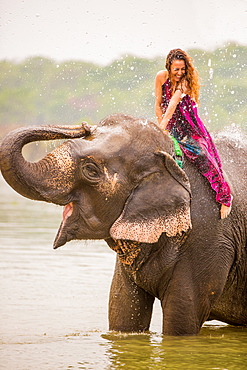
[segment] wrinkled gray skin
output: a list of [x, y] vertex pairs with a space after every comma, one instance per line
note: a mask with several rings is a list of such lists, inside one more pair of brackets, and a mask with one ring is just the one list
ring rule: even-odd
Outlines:
[[[247, 148], [225, 140], [216, 141], [234, 198], [232, 212], [228, 218], [221, 220], [219, 216], [219, 205], [215, 200], [215, 195], [207, 182], [184, 157], [184, 170], [179, 169], [172, 157], [173, 147], [171, 140], [153, 123], [123, 115], [114, 115], [106, 118], [96, 127], [89, 127], [86, 123], [80, 127], [58, 126], [28, 127], [11, 132], [2, 142], [0, 156], [2, 174], [8, 183], [18, 192], [26, 197], [65, 206], [62, 222], [54, 243], [54, 249], [73, 239], [104, 239], [117, 253], [116, 267], [111, 288], [109, 304], [109, 330], [132, 332], [144, 331], [149, 329], [153, 303], [156, 296], [161, 302], [163, 313], [163, 334], [174, 335], [197, 334], [205, 320], [217, 319], [233, 325], [247, 325], [247, 188]], [[32, 141], [60, 139], [70, 138], [37, 163], [29, 163], [21, 156], [22, 147]], [[188, 210], [191, 212], [192, 229], [190, 223]]]

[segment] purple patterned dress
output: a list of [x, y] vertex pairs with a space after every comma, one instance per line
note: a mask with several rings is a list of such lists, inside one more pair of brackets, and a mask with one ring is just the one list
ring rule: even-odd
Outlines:
[[[177, 106], [175, 111], [167, 126], [167, 128], [171, 135], [176, 138], [183, 152], [190, 161], [195, 164], [201, 174], [207, 178], [212, 188], [216, 193], [216, 201], [229, 207], [231, 204], [231, 195], [230, 188], [227, 182], [224, 180], [221, 161], [219, 155], [210, 135], [200, 118], [199, 118], [196, 104], [189, 95], [185, 95]], [[171, 91], [170, 80], [168, 78], [162, 86], [162, 102], [161, 107], [164, 114], [172, 96]]]

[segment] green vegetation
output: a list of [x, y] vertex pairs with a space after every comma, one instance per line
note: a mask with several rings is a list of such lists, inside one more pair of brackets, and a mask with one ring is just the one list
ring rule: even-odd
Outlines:
[[[125, 56], [104, 67], [81, 61], [69, 61], [60, 63], [41, 57], [34, 57], [19, 63], [8, 61], [0, 61], [0, 118], [1, 136], [11, 129], [25, 125], [50, 124], [73, 124], [85, 121], [96, 123], [109, 114], [120, 112], [150, 119], [155, 121], [154, 108], [154, 79], [157, 71], [164, 68], [165, 56], [149, 59], [140, 58], [135, 56]], [[229, 44], [210, 52], [196, 49], [188, 50], [193, 59], [201, 78], [201, 94], [200, 115], [206, 125], [213, 132], [233, 123], [246, 130], [247, 63], [247, 46], [241, 46], [234, 44]]]

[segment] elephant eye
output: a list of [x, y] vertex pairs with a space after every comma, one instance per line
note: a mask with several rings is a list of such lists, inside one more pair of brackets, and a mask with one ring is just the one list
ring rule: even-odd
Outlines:
[[100, 179], [100, 171], [98, 167], [93, 163], [86, 163], [82, 164], [81, 170], [84, 177], [91, 182], [98, 182]]

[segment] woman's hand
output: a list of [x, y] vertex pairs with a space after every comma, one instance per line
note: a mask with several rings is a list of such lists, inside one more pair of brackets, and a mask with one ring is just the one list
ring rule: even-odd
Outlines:
[[160, 127], [164, 132], [165, 130], [168, 131], [166, 128], [169, 121], [169, 119], [167, 117], [163, 116], [163, 117], [159, 125], [160, 125]]

